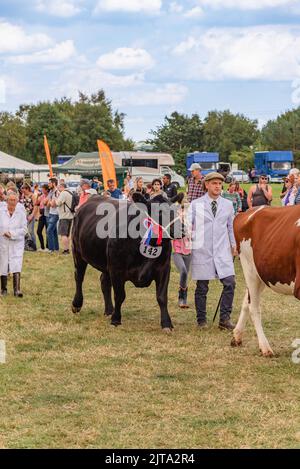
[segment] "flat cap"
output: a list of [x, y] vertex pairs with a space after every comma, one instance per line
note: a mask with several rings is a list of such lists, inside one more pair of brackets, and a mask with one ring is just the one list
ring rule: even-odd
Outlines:
[[222, 174], [216, 172], [212, 172], [208, 174], [207, 174], [204, 180], [206, 182], [216, 179], [218, 179], [224, 182], [225, 178], [222, 175]]

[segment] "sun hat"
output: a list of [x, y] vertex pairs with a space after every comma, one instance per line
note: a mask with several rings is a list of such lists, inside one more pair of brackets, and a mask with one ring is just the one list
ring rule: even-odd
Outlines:
[[80, 182], [80, 186], [84, 185], [85, 184], [91, 186], [91, 181], [87, 179], [82, 179]]
[[193, 163], [189, 169], [189, 171], [199, 170], [203, 170], [202, 169], [199, 163]]

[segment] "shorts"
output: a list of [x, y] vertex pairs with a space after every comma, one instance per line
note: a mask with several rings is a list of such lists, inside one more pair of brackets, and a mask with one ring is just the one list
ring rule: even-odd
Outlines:
[[59, 219], [58, 233], [60, 236], [64, 236], [69, 237], [70, 235], [72, 223], [72, 219], [61, 219], [60, 221]]

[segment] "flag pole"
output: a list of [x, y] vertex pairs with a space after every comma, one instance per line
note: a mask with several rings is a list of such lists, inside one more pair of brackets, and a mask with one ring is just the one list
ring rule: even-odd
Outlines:
[[49, 172], [51, 179], [53, 176], [53, 171], [52, 167], [51, 156], [49, 147], [48, 142], [46, 135], [44, 135], [44, 146], [46, 155], [49, 168]]

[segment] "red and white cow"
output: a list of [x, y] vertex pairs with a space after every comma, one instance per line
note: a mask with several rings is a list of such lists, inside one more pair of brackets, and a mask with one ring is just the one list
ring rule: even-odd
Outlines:
[[278, 293], [289, 295], [293, 295], [300, 300], [300, 206], [280, 207], [281, 208], [263, 206], [254, 208], [236, 216], [234, 224], [234, 230], [241, 262], [247, 287], [238, 322], [233, 332], [232, 346], [242, 345], [242, 337], [249, 312], [254, 324], [258, 338], [259, 346], [264, 356], [272, 356], [273, 352], [264, 333], [261, 320], [260, 301], [262, 292], [266, 286]]

